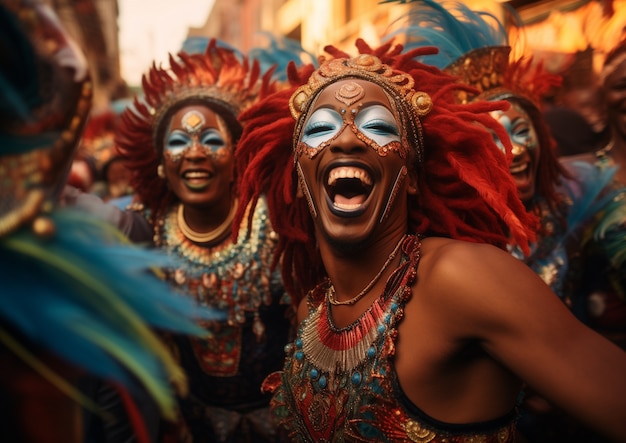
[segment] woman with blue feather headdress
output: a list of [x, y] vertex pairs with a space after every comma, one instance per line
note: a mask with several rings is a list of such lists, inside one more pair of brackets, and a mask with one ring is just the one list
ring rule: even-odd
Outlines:
[[[175, 294], [151, 270], [172, 263], [169, 258], [130, 245], [118, 230], [84, 213], [58, 207], [58, 199], [91, 105], [92, 86], [84, 57], [60, 24], [52, 9], [35, 0], [4, 1], [0, 2], [0, 189], [0, 317], [1, 413], [3, 441], [36, 442], [77, 442], [97, 437], [81, 422], [87, 415], [103, 423], [98, 439], [109, 441], [107, 435], [114, 432], [126, 441], [149, 442], [154, 434], [151, 425], [153, 404], [157, 415], [173, 421], [175, 417], [175, 392], [187, 392], [187, 377], [158, 334], [158, 330], [201, 336], [207, 333], [196, 326], [196, 320], [222, 318], [221, 313], [202, 308]], [[106, 402], [85, 387], [86, 380], [106, 387], [112, 402]]]
[[[535, 270], [561, 299], [565, 301], [579, 316], [583, 316], [583, 307], [574, 304], [573, 293], [577, 283], [569, 269], [569, 259], [578, 255], [579, 235], [585, 224], [593, 214], [593, 203], [611, 179], [612, 170], [588, 172], [586, 165], [563, 165], [556, 156], [555, 142], [542, 115], [543, 99], [561, 85], [560, 77], [547, 72], [540, 63], [534, 63], [532, 57], [515, 56], [521, 42], [516, 45], [510, 43], [506, 27], [494, 13], [474, 10], [459, 2], [420, 0], [412, 3], [410, 11], [393, 25], [394, 29], [387, 36], [405, 38], [409, 47], [436, 46], [440, 52], [424, 57], [421, 61], [436, 66], [456, 77], [469, 88], [456, 94], [459, 102], [484, 100], [495, 101], [504, 100], [510, 103], [510, 111], [492, 113], [508, 130], [513, 146], [513, 152], [505, 152], [502, 143], [494, 136], [495, 141], [510, 161], [511, 175], [517, 185], [519, 195], [527, 209], [540, 217], [539, 237], [530, 254], [525, 256], [518, 250], [511, 251]], [[521, 21], [515, 12], [503, 6], [512, 25], [521, 32]]]
[[[532, 57], [512, 56], [513, 46], [509, 41], [507, 29], [494, 14], [484, 11], [476, 11], [458, 2], [421, 0], [413, 2], [410, 12], [393, 26], [398, 26], [388, 37], [404, 37], [408, 46], [437, 46], [440, 53], [423, 58], [424, 62], [434, 65], [457, 77], [468, 89], [457, 94], [457, 101], [464, 102], [507, 100], [510, 104], [510, 110], [491, 113], [507, 129], [513, 146], [512, 152], [506, 152], [501, 142], [494, 136], [497, 144], [509, 158], [511, 174], [517, 186], [519, 195], [528, 210], [540, 217], [536, 240], [529, 255], [513, 248], [512, 253], [531, 267], [572, 310], [580, 320], [588, 322], [587, 298], [579, 293], [589, 269], [589, 232], [597, 232], [597, 219], [606, 203], [610, 185], [617, 170], [613, 167], [599, 168], [591, 162], [574, 160], [564, 161], [556, 157], [555, 144], [542, 112], [543, 98], [560, 84], [560, 78], [545, 71], [540, 63], [534, 63]], [[524, 436], [534, 442], [575, 441], [605, 441], [593, 433], [544, 403], [536, 396], [528, 395], [525, 403], [531, 410], [540, 406], [550, 413], [524, 413], [518, 427]], [[502, 9], [519, 36], [524, 36], [518, 16], [504, 5]]]

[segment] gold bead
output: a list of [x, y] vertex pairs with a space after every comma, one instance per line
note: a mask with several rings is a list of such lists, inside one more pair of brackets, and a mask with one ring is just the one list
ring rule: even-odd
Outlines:
[[34, 233], [38, 236], [47, 239], [52, 237], [56, 233], [56, 228], [54, 222], [49, 218], [40, 216], [35, 219], [32, 224], [32, 228]]

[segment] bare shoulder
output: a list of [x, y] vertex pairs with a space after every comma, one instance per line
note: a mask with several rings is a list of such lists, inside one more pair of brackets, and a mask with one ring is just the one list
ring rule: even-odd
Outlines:
[[526, 265], [505, 251], [491, 245], [466, 242], [441, 238], [431, 238], [423, 240], [422, 257], [418, 270], [418, 277], [414, 289], [414, 297], [424, 309], [424, 304], [446, 323], [458, 321], [457, 325], [466, 326], [474, 331], [493, 326], [497, 323], [512, 325], [514, 315], [519, 320], [531, 315], [535, 310], [544, 308], [549, 312], [564, 310], [562, 304], [558, 298], [540, 278]]
[[519, 274], [525, 277], [535, 274], [523, 263], [507, 252], [489, 244], [475, 243], [444, 238], [428, 238], [423, 241], [422, 252], [422, 258], [420, 264], [421, 276], [428, 280], [436, 280], [437, 285], [448, 284], [452, 285], [461, 284], [466, 288], [468, 282], [480, 280], [481, 285], [486, 285], [493, 281], [498, 281], [503, 276], [496, 271], [512, 274]]

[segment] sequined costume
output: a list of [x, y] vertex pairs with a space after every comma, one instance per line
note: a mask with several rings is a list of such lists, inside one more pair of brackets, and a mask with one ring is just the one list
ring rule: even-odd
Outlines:
[[[246, 238], [243, 230], [237, 242], [228, 241], [213, 248], [201, 247], [184, 238], [177, 223], [178, 204], [171, 209], [161, 225], [155, 227], [155, 244], [181, 259], [181, 266], [165, 271], [167, 280], [182, 293], [193, 295], [201, 305], [222, 309], [228, 312], [228, 322], [210, 323], [204, 325], [215, 334], [207, 339], [179, 339], [178, 346], [181, 360], [193, 384], [193, 395], [183, 401], [182, 407], [187, 424], [192, 428], [199, 427], [193, 433], [199, 435], [215, 432], [221, 441], [243, 426], [255, 428], [258, 435], [273, 435], [266, 408], [270, 397], [260, 391], [264, 376], [282, 367], [283, 351], [291, 325], [287, 312], [290, 302], [283, 288], [279, 271], [270, 271], [277, 238], [269, 222], [266, 204], [262, 200], [255, 210], [252, 220], [250, 237]], [[205, 429], [207, 418], [213, 422], [213, 431]]]
[[[242, 126], [238, 121], [239, 114], [276, 87], [270, 71], [262, 73], [258, 63], [211, 40], [202, 53], [179, 53], [170, 59], [170, 69], [153, 66], [143, 79], [144, 100], [136, 99], [133, 106], [122, 113], [116, 141], [119, 152], [133, 174], [132, 185], [135, 191], [135, 200], [120, 220], [125, 224], [132, 241], [151, 243], [177, 261], [177, 265], [164, 269], [164, 278], [179, 292], [207, 306], [226, 312], [227, 320], [201, 324], [211, 335], [207, 340], [173, 336], [171, 342], [189, 378], [191, 389], [190, 395], [180, 399], [182, 417], [181, 426], [172, 433], [190, 434], [195, 443], [207, 441], [233, 442], [244, 441], [271, 441], [274, 431], [269, 416], [269, 395], [260, 393], [260, 385], [266, 375], [280, 368], [283, 358], [283, 348], [293, 330], [291, 303], [283, 286], [274, 251], [277, 241], [263, 202], [250, 211], [250, 232], [242, 232], [236, 240], [237, 228], [232, 222], [237, 205], [238, 178], [233, 173], [224, 179], [230, 170], [226, 160], [235, 153]], [[198, 148], [195, 141], [172, 156], [166, 141], [174, 120], [183, 122], [178, 131], [195, 140], [201, 127], [205, 133], [218, 133], [223, 144], [218, 153]], [[192, 231], [185, 219], [188, 210], [193, 207], [197, 216], [209, 221], [224, 200], [231, 206], [217, 228], [203, 225], [204, 232]], [[203, 176], [204, 185], [172, 185], [173, 180], [180, 182], [185, 173], [180, 170], [163, 172], [164, 163], [167, 168], [185, 168], [193, 174]], [[217, 123], [212, 127], [204, 120], [208, 114], [214, 115]], [[193, 109], [177, 117], [181, 109]]]
[[[555, 293], [571, 306], [571, 302], [568, 295], [570, 291], [566, 290], [569, 260], [569, 254], [563, 240], [567, 231], [563, 223], [541, 198], [537, 198], [533, 205], [537, 210], [540, 221], [540, 236], [539, 241], [532, 244], [530, 255], [524, 256], [518, 248], [511, 251], [513, 255], [527, 264], [548, 284]], [[565, 212], [569, 202], [563, 200], [561, 212]]]
[[272, 406], [287, 441], [300, 442], [328, 442], [335, 441], [358, 442], [448, 442], [453, 443], [486, 442], [513, 442], [515, 433], [515, 412], [496, 420], [478, 424], [447, 424], [428, 417], [404, 395], [393, 366], [398, 323], [402, 321], [404, 305], [412, 295], [411, 284], [415, 279], [420, 256], [420, 242], [418, 237], [409, 235], [402, 246], [403, 261], [388, 280], [385, 291], [357, 321], [343, 329], [334, 326], [326, 293], [329, 282], [322, 283], [308, 295], [309, 315], [301, 324], [296, 340], [288, 346], [284, 372], [271, 375], [266, 384], [267, 389], [275, 389]]

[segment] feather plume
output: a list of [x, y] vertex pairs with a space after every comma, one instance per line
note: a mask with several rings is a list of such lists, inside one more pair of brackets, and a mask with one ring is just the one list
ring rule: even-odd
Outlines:
[[167, 284], [151, 273], [150, 267], [172, 265], [165, 255], [120, 242], [120, 232], [85, 214], [69, 210], [60, 210], [52, 216], [57, 232], [53, 238], [45, 240], [35, 236], [30, 230], [23, 229], [0, 240], [0, 278], [3, 282], [1, 319], [34, 343], [88, 372], [118, 383], [132, 392], [133, 386], [130, 375], [138, 378], [159, 404], [166, 417], [174, 418], [173, 382], [183, 393], [186, 387], [185, 376], [153, 328], [198, 336], [206, 336], [207, 332], [196, 324], [196, 320], [225, 319], [224, 312], [199, 307], [189, 298], [173, 293]]

